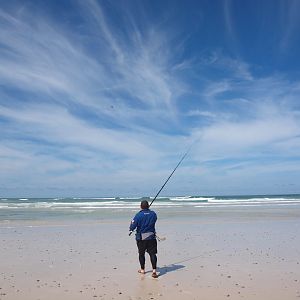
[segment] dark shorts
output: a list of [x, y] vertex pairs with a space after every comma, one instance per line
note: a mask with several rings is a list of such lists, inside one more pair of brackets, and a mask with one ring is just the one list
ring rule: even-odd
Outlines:
[[139, 254], [143, 254], [147, 251], [150, 255], [153, 254], [157, 254], [157, 241], [156, 239], [152, 239], [150, 240], [139, 240], [137, 241], [137, 245], [139, 253]]

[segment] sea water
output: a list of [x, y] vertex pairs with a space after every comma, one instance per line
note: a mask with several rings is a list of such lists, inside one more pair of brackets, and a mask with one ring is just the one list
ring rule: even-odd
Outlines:
[[[34, 220], [38, 221], [61, 220], [77, 220], [81, 219], [92, 220], [100, 220], [124, 218], [129, 218], [139, 211], [139, 205], [142, 200], [148, 200], [150, 203], [152, 199], [147, 197], [103, 197], [87, 198], [81, 197], [79, 198], [0, 198], [0, 222], [8, 222], [16, 220]], [[151, 208], [155, 209], [161, 216], [176, 215], [188, 216], [192, 214], [202, 216], [204, 212], [210, 212], [208, 213], [237, 210], [246, 212], [253, 207], [257, 213], [267, 208], [278, 209], [289, 209], [291, 212], [295, 207], [300, 208], [300, 195], [249, 195], [247, 196], [180, 196], [160, 197], [156, 199]]]

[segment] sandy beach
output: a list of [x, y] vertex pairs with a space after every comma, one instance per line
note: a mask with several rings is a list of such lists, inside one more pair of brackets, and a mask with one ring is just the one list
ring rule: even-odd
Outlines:
[[[166, 237], [165, 241], [159, 243], [158, 265], [160, 275], [158, 279], [153, 279], [150, 272], [145, 275], [138, 274], [138, 259], [134, 236], [128, 237], [128, 226], [130, 219], [125, 218], [89, 222], [85, 220], [69, 222], [2, 222], [0, 228], [0, 300], [104, 299], [273, 299], [300, 299], [300, 206], [293, 207], [227, 209], [221, 211], [206, 209], [194, 214], [179, 216], [162, 215], [157, 224], [157, 230], [160, 235]], [[150, 271], [150, 262], [147, 256], [146, 269]]]

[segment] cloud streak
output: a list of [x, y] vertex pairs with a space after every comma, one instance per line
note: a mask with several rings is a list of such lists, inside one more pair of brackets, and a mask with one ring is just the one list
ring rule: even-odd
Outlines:
[[[237, 180], [237, 173], [251, 176], [257, 171], [259, 175], [268, 171], [261, 165], [262, 160], [268, 162], [266, 168], [272, 169], [271, 157], [289, 161], [294, 160], [297, 164], [287, 163], [282, 172], [298, 170], [298, 152], [300, 130], [298, 97], [300, 84], [297, 80], [291, 81], [283, 74], [276, 73], [266, 76], [256, 76], [251, 64], [217, 49], [211, 49], [209, 57], [195, 53], [183, 55], [185, 47], [190, 47], [188, 39], [177, 47], [175, 29], [163, 26], [149, 18], [143, 22], [127, 8], [90, 0], [74, 5], [79, 20], [74, 23], [66, 21], [71, 15], [51, 16], [40, 11], [31, 10], [27, 7], [0, 10], [0, 82], [0, 136], [1, 190], [4, 195], [46, 195], [69, 194], [86, 196], [105, 195], [141, 195], [152, 194], [173, 168], [190, 144], [194, 145], [188, 161], [178, 172], [179, 178], [184, 178], [182, 186], [175, 178], [168, 191], [181, 194], [191, 191], [195, 194], [200, 193], [199, 181], [205, 182], [209, 188], [202, 190], [214, 194], [214, 182], [220, 182], [220, 172], [226, 173], [226, 184], [237, 187], [229, 181]], [[234, 24], [227, 6], [227, 27], [234, 36]], [[274, 169], [279, 170], [284, 163], [275, 161]], [[111, 10], [122, 16], [118, 20], [112, 16]], [[223, 184], [219, 190], [230, 192]]]

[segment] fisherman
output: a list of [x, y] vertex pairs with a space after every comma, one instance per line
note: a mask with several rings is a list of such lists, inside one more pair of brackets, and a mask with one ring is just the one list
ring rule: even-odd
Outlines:
[[158, 276], [156, 272], [157, 264], [157, 242], [156, 237], [155, 224], [157, 220], [157, 216], [155, 212], [149, 209], [149, 204], [147, 200], [143, 200], [140, 205], [141, 211], [137, 213], [131, 222], [129, 229], [130, 231], [129, 236], [136, 228], [136, 240], [138, 249], [140, 266], [141, 267], [138, 272], [145, 275], [145, 252], [147, 251], [150, 257], [151, 262], [152, 266], [152, 277], [157, 278]]

